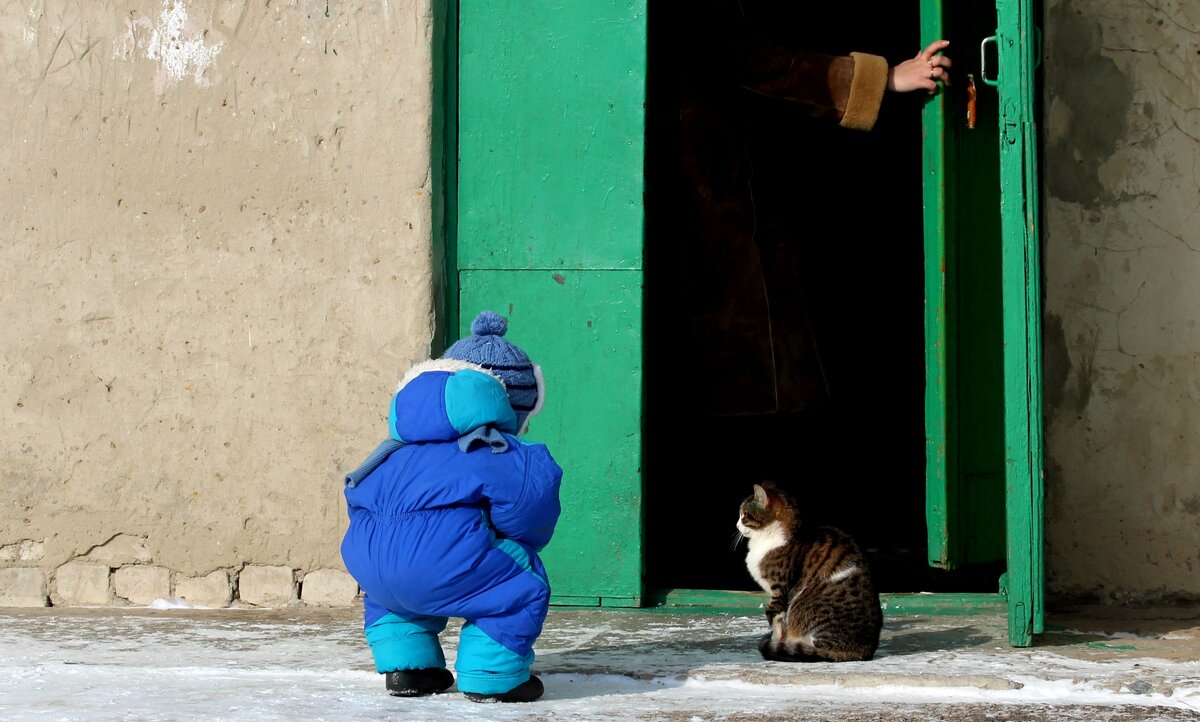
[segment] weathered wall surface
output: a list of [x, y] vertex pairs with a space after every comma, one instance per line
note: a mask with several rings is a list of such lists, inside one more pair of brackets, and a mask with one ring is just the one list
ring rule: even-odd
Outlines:
[[[431, 334], [430, 184], [431, 26], [429, 1], [420, 0], [16, 0], [0, 4], [0, 129], [0, 316], [0, 603], [22, 590], [61, 602], [146, 601], [147, 589], [213, 600], [279, 602], [280, 588], [317, 570], [341, 568], [338, 546], [345, 519], [339, 480], [386, 432], [386, 401], [404, 367], [428, 353]], [[345, 598], [345, 578], [325, 574], [320, 595]]]
[[[0, 5], [0, 190], [0, 603], [143, 603], [174, 594], [208, 605], [286, 603], [301, 594], [313, 603], [344, 604], [356, 591], [341, 573], [337, 549], [344, 513], [337, 479], [380, 437], [388, 394], [403, 367], [427, 353], [431, 335], [430, 0], [16, 0]], [[1045, 223], [1048, 588], [1051, 594], [1125, 603], [1200, 598], [1200, 329], [1200, 5], [1178, 1], [1048, 0], [1046, 10]]]
[[1049, 0], [1046, 10], [1045, 167], [1045, 396], [1047, 416], [1047, 582], [1051, 594], [1099, 598], [1103, 602], [1141, 603], [1200, 598], [1200, 253], [1200, 4], [1175, 0]]

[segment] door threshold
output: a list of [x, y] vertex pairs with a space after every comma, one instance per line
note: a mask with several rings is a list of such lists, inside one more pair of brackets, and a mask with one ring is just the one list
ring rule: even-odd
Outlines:
[[[999, 593], [886, 593], [879, 595], [885, 616], [943, 615], [956, 616], [1007, 612], [1006, 602]], [[766, 604], [766, 595], [760, 592], [694, 589], [665, 589], [653, 591], [647, 596], [645, 610], [666, 612], [670, 611], [700, 613], [762, 613]]]

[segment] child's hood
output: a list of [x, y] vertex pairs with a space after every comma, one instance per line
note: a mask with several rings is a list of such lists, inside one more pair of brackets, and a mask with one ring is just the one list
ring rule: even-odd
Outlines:
[[453, 441], [478, 428], [489, 425], [507, 433], [516, 433], [516, 415], [510, 404], [502, 381], [479, 365], [453, 359], [436, 359], [419, 363], [412, 367], [401, 381], [389, 408], [389, 430], [392, 438], [407, 443], [434, 441]]

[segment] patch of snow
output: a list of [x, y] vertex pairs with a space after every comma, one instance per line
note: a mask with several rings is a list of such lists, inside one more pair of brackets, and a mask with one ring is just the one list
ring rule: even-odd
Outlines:
[[192, 604], [185, 600], [180, 598], [173, 598], [169, 600], [161, 598], [158, 598], [149, 604], [147, 608], [157, 610], [180, 609], [204, 609], [204, 607]]
[[[0, 616], [0, 718], [22, 722], [46, 720], [256, 719], [435, 720], [516, 722], [530, 718], [626, 721], [656, 719], [722, 720], [737, 715], [784, 719], [806, 709], [811, 717], [838, 718], [837, 710], [876, 711], [883, 720], [894, 710], [919, 710], [940, 704], [1088, 706], [1200, 710], [1200, 662], [1139, 658], [1099, 661], [1073, 658], [1042, 649], [993, 651], [993, 638], [973, 631], [970, 620], [915, 625], [889, 621], [879, 656], [873, 662], [801, 665], [761, 661], [754, 644], [766, 625], [760, 617], [644, 615], [611, 613], [551, 614], [534, 667], [546, 684], [546, 696], [532, 706], [476, 705], [454, 692], [413, 700], [390, 697], [374, 670], [357, 615], [322, 621], [285, 615], [189, 613], [52, 613]], [[457, 622], [442, 639], [451, 664], [456, 654]], [[1144, 694], [1129, 692], [1123, 684], [1145, 679]], [[160, 600], [172, 610], [176, 600]]]

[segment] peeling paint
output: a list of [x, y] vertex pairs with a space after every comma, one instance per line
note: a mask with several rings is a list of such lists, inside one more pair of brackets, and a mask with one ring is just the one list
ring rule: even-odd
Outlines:
[[28, 14], [28, 20], [22, 29], [22, 39], [27, 47], [32, 47], [36, 44], [38, 36], [37, 23], [43, 12], [40, 6], [29, 7]]
[[205, 31], [195, 28], [190, 20], [186, 4], [178, 0], [163, 0], [161, 12], [155, 24], [148, 17], [126, 18], [126, 33], [118, 42], [114, 42], [113, 57], [126, 60], [136, 60], [139, 48], [143, 48], [146, 59], [158, 61], [158, 73], [155, 79], [156, 90], [161, 93], [168, 85], [176, 83], [190, 76], [197, 86], [208, 87], [212, 82], [204, 75], [221, 51], [223, 44], [205, 45]]
[[211, 46], [204, 45], [204, 36], [202, 32], [189, 31], [188, 13], [185, 4], [168, 0], [163, 0], [163, 10], [147, 50], [146, 58], [160, 60], [160, 68], [166, 71], [168, 78], [179, 81], [191, 74], [195, 83], [203, 87], [210, 83], [203, 75], [221, 50], [221, 42]]

